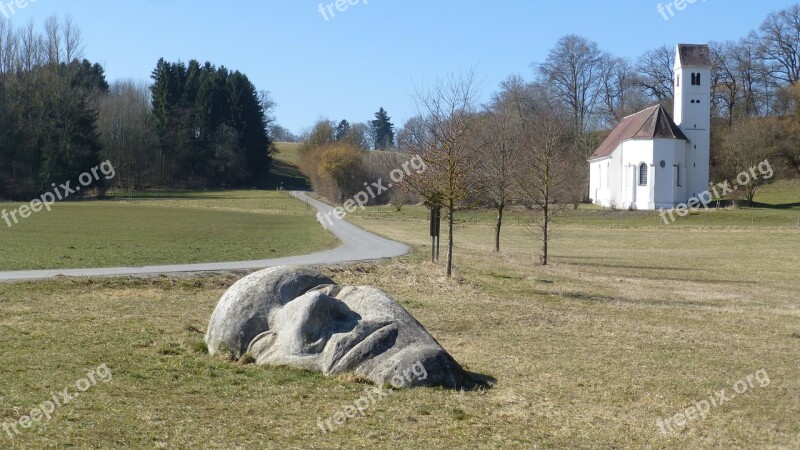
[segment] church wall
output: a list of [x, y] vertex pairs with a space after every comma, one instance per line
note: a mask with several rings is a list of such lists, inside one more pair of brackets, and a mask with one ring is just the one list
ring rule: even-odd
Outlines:
[[[686, 167], [687, 143], [681, 140], [669, 139], [643, 139], [624, 141], [610, 157], [592, 161], [590, 165], [590, 196], [595, 204], [622, 209], [651, 210], [661, 208], [670, 208], [680, 203], [685, 203], [690, 195], [687, 195], [687, 186], [690, 181]], [[639, 186], [639, 166], [642, 162], [648, 165], [648, 182], [646, 186]], [[679, 184], [677, 180], [679, 175], [681, 179]], [[663, 160], [665, 167], [660, 167]]]
[[654, 202], [654, 208], [670, 208], [677, 204], [686, 201], [687, 174], [685, 157], [687, 145], [685, 141], [677, 140], [657, 139], [655, 143], [655, 149], [654, 168], [655, 174], [654, 187], [655, 191]]
[[[616, 190], [617, 204], [624, 208], [645, 209], [651, 209], [653, 178], [653, 159], [654, 141], [650, 139], [643, 140], [630, 140], [623, 143], [619, 152], [620, 188]], [[648, 165], [648, 182], [646, 186], [640, 186], [639, 179], [639, 167], [642, 162]]]
[[610, 208], [612, 199], [611, 195], [611, 191], [608, 187], [609, 180], [613, 180], [613, 172], [612, 157], [602, 159], [594, 161], [590, 163], [590, 186], [589, 197], [592, 199], [593, 203], [605, 206]]

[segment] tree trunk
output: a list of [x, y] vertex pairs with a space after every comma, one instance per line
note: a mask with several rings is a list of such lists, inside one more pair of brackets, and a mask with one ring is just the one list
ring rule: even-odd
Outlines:
[[753, 186], [746, 186], [745, 189], [745, 194], [749, 207], [752, 208], [756, 205], [754, 203], [754, 199], [756, 188]]
[[548, 246], [549, 234], [548, 236], [549, 230], [549, 220], [547, 208], [545, 208], [544, 212], [543, 235], [543, 242], [541, 260], [542, 265], [544, 266], [548, 265]]
[[505, 204], [498, 205], [498, 213], [496, 226], [495, 241], [495, 252], [498, 253], [500, 252], [500, 240], [502, 223]]
[[542, 249], [541, 262], [543, 266], [548, 266], [548, 254], [549, 232], [549, 221], [550, 217], [549, 204], [549, 185], [546, 185], [544, 191], [544, 201], [542, 207], [543, 214], [542, 233], [543, 242]]
[[448, 208], [448, 244], [447, 267], [447, 277], [452, 277], [452, 264], [454, 243], [453, 238], [454, 218], [454, 214], [453, 207], [451, 204]]

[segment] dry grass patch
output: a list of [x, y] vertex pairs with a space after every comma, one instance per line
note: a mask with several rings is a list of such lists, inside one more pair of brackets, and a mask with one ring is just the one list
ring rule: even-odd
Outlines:
[[[0, 285], [0, 422], [12, 420], [84, 374], [85, 370], [106, 362], [113, 372], [113, 382], [94, 388], [75, 403], [57, 410], [49, 424], [25, 431], [12, 440], [0, 434], [1, 446], [292, 448], [667, 448], [797, 448], [800, 444], [800, 376], [800, 311], [797, 269], [800, 265], [800, 232], [786, 228], [726, 233], [697, 229], [566, 227], [556, 231], [552, 267], [535, 266], [531, 241], [522, 226], [509, 226], [502, 255], [491, 254], [491, 227], [478, 223], [458, 229], [455, 279], [444, 279], [442, 267], [425, 261], [429, 251], [423, 218], [402, 220], [361, 219], [358, 224], [416, 245], [416, 253], [395, 261], [322, 268], [340, 284], [372, 284], [395, 296], [467, 369], [496, 378], [493, 389], [464, 392], [427, 389], [399, 390], [326, 436], [317, 426], [317, 420], [327, 418], [363, 395], [367, 386], [353, 379], [326, 379], [313, 373], [240, 364], [205, 355], [202, 340], [208, 319], [221, 295], [241, 274], [179, 278], [68, 280]], [[764, 367], [772, 383], [744, 394], [673, 434], [662, 435], [655, 420], [671, 416]]]

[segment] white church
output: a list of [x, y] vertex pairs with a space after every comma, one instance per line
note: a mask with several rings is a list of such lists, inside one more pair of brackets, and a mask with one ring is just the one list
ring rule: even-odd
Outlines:
[[708, 190], [710, 162], [711, 90], [710, 84], [711, 64], [708, 45], [693, 45], [679, 44], [677, 50], [674, 72], [675, 98], [674, 109], [675, 121], [661, 105], [653, 106], [623, 119], [589, 159], [590, 167], [590, 197], [594, 203], [609, 207], [643, 210], [670, 208]]

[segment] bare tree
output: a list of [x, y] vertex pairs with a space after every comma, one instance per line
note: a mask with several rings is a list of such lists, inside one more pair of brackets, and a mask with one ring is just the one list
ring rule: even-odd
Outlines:
[[533, 233], [541, 244], [540, 261], [543, 266], [549, 263], [549, 246], [553, 221], [555, 217], [563, 208], [564, 203], [560, 202], [559, 198], [573, 173], [574, 162], [568, 149], [573, 135], [568, 126], [569, 122], [560, 108], [546, 101], [546, 94], [539, 97], [534, 115], [526, 128], [524, 145], [519, 166], [521, 173], [518, 178], [519, 190], [526, 200], [535, 207]]
[[80, 28], [74, 25], [72, 18], [68, 16], [65, 18], [61, 28], [64, 46], [64, 54], [66, 63], [83, 58], [84, 46], [82, 39], [82, 34]]
[[18, 56], [17, 52], [19, 39], [9, 19], [0, 18], [0, 75], [5, 75], [14, 71], [17, 66]]
[[36, 66], [43, 62], [42, 53], [43, 42], [41, 37], [35, 31], [33, 22], [30, 22], [20, 33], [19, 37], [20, 43], [20, 49], [19, 53], [18, 66], [17, 70], [26, 71], [30, 71]]
[[656, 101], [671, 107], [670, 103], [674, 97], [674, 75], [675, 49], [667, 46], [663, 46], [646, 53], [639, 58], [637, 65], [637, 69], [640, 75], [637, 81], [650, 97]]
[[553, 94], [559, 97], [561, 101], [570, 107], [572, 111], [572, 122], [577, 133], [584, 132], [601, 94], [603, 73], [606, 55], [601, 51], [596, 43], [576, 35], [568, 35], [561, 38], [548, 55], [545, 62], [536, 66], [537, 71], [548, 85], [552, 86]]
[[730, 42], [720, 43], [711, 42], [710, 46], [712, 63], [712, 85], [713, 89], [712, 104], [713, 115], [718, 116], [725, 115], [729, 126], [733, 124], [734, 118], [738, 104], [742, 96], [742, 90], [743, 88], [734, 60], [730, 57], [736, 52], [734, 44]]
[[486, 198], [497, 213], [495, 228], [495, 252], [500, 252], [500, 239], [505, 209], [512, 203], [516, 195], [516, 186], [515, 175], [520, 154], [520, 138], [524, 130], [526, 117], [529, 116], [529, 107], [528, 84], [518, 76], [513, 76], [501, 83], [501, 91], [495, 95], [491, 104], [480, 119], [480, 134], [484, 150], [481, 153], [479, 174]]
[[[787, 169], [797, 177], [800, 177], [800, 122], [796, 116], [787, 118], [783, 120], [782, 133], [776, 144], [777, 155], [784, 159], [787, 165]], [[795, 86], [793, 90], [797, 101], [800, 102], [800, 86]]]
[[760, 93], [769, 88], [766, 85], [765, 68], [758, 57], [756, 38], [752, 35], [737, 42], [711, 43], [713, 102], [715, 116], [724, 117], [730, 127], [738, 118], [759, 115], [763, 108], [763, 97]]
[[150, 106], [149, 87], [144, 83], [127, 80], [114, 82], [108, 93], [100, 97], [97, 102], [98, 116], [98, 129], [104, 149], [103, 157], [113, 161], [118, 173], [113, 181], [117, 187], [129, 189], [141, 189], [144, 185], [147, 175], [158, 168], [152, 163], [157, 159], [155, 145], [157, 138], [150, 125]]
[[334, 142], [335, 128], [333, 123], [329, 119], [320, 118], [311, 129], [304, 131], [300, 138], [302, 143], [301, 152], [326, 145]]
[[46, 20], [44, 25], [46, 44], [46, 49], [45, 53], [47, 64], [58, 64], [62, 62], [61, 55], [61, 42], [62, 36], [59, 22], [57, 16], [52, 16]]
[[419, 116], [414, 116], [407, 120], [401, 129], [397, 132], [397, 144], [401, 151], [415, 146], [419, 147], [423, 142], [425, 134], [425, 126], [424, 119]]
[[647, 96], [641, 86], [638, 75], [627, 59], [614, 57], [607, 57], [605, 63], [605, 67], [603, 72], [601, 97], [602, 101], [601, 115], [604, 120], [606, 127], [613, 127], [625, 117], [644, 109], [647, 105]]
[[423, 122], [424, 134], [409, 147], [409, 153], [425, 162], [425, 170], [418, 174], [412, 172], [404, 184], [429, 203], [442, 205], [447, 210], [448, 231], [447, 276], [452, 277], [454, 241], [454, 224], [456, 211], [471, 199], [477, 198], [479, 186], [476, 174], [478, 163], [477, 149], [471, 132], [475, 120], [475, 106], [477, 91], [474, 73], [458, 76], [452, 75], [447, 79], [437, 82], [431, 90], [426, 92], [417, 91], [415, 98]]
[[272, 124], [276, 121], [275, 113], [275, 109], [277, 106], [277, 104], [272, 97], [271, 92], [267, 90], [260, 90], [258, 93], [259, 104], [264, 112], [265, 122], [264, 126], [268, 130]]
[[[777, 153], [776, 138], [778, 131], [773, 121], [769, 119], [751, 118], [744, 118], [734, 125], [724, 141], [722, 147], [722, 173], [730, 180], [735, 180], [745, 198], [752, 207], [756, 190], [768, 181], [762, 176], [753, 176], [747, 173], [749, 168], [756, 166]], [[739, 177], [740, 174], [746, 174], [746, 177]]]
[[800, 80], [800, 5], [794, 5], [784, 10], [770, 14], [760, 28], [761, 34], [761, 49], [762, 57], [769, 69], [770, 75], [781, 82], [793, 85]]
[[370, 150], [369, 130], [372, 129], [365, 123], [359, 122], [351, 124], [349, 132], [344, 136], [344, 140], [360, 150]]

